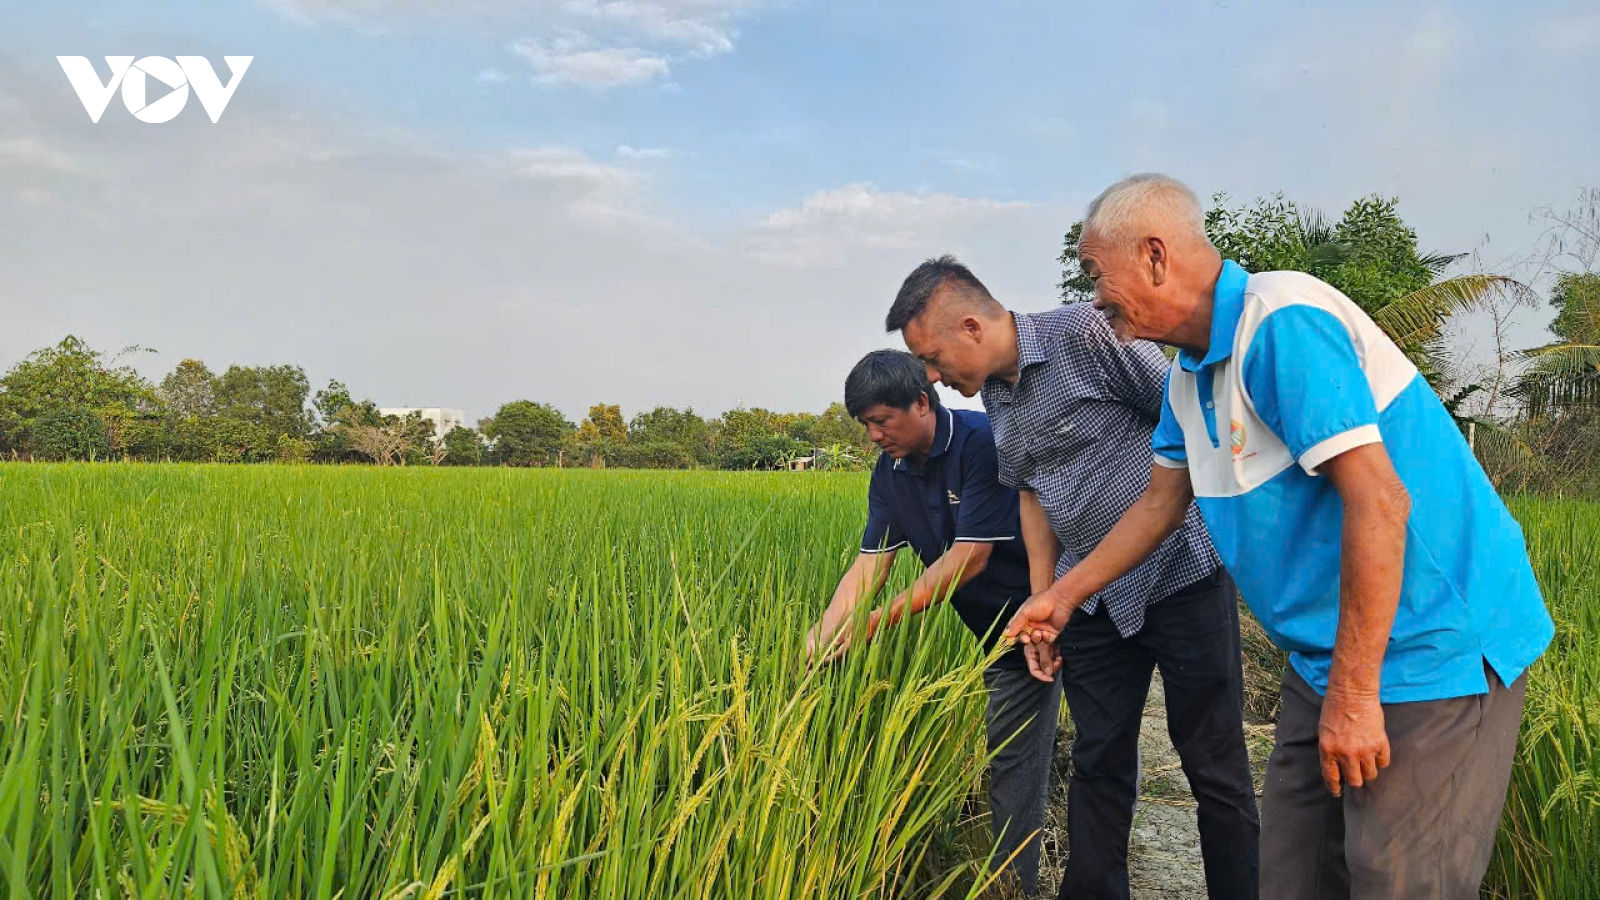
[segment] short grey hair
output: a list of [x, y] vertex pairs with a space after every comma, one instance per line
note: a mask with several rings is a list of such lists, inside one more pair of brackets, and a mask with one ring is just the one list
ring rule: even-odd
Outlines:
[[1083, 224], [1083, 233], [1093, 232], [1104, 240], [1117, 245], [1147, 236], [1132, 233], [1140, 224], [1155, 221], [1172, 228], [1171, 237], [1187, 237], [1209, 244], [1205, 229], [1205, 212], [1194, 192], [1178, 179], [1159, 173], [1143, 173], [1128, 177], [1110, 186], [1090, 203]]

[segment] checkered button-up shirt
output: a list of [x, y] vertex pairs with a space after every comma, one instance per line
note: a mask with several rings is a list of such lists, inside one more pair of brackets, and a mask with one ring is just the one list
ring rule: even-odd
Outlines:
[[[1054, 569], [1058, 578], [1091, 552], [1148, 486], [1152, 460], [1150, 437], [1159, 420], [1169, 362], [1155, 345], [1145, 341], [1121, 344], [1101, 314], [1084, 302], [1034, 314], [1014, 314], [1018, 337], [1019, 379], [1015, 385], [991, 378], [980, 393], [990, 417], [1003, 485], [1035, 491], [1063, 550]], [[1195, 506], [1191, 503], [1183, 525], [1145, 561], [1086, 602], [1083, 609], [1092, 615], [1105, 605], [1120, 634], [1130, 637], [1143, 627], [1147, 607], [1209, 575], [1220, 565]]]

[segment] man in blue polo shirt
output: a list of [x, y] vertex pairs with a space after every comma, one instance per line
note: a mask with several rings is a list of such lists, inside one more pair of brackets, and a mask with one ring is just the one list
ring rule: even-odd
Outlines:
[[[984, 414], [943, 408], [922, 364], [903, 351], [881, 350], [867, 355], [853, 369], [844, 385], [847, 412], [862, 422], [882, 452], [872, 476], [868, 494], [868, 516], [858, 557], [840, 582], [830, 605], [806, 638], [808, 657], [830, 659], [848, 648], [852, 630], [846, 626], [857, 606], [885, 584], [897, 551], [909, 547], [927, 567], [909, 590], [869, 615], [863, 632], [868, 638], [904, 616], [918, 613], [945, 597], [988, 653], [1029, 592], [1028, 560], [1020, 539], [1018, 494], [998, 483], [995, 445]], [[988, 695], [986, 726], [989, 751], [1000, 750], [991, 762], [989, 793], [992, 825], [998, 838], [996, 866], [1018, 853], [1009, 870], [1026, 893], [1032, 896], [1038, 885], [1039, 843], [1036, 834], [1044, 823], [1050, 767], [1059, 710], [1059, 689], [1053, 681], [1038, 681], [1029, 674], [1021, 647], [1014, 647], [983, 673]]]
[[1113, 185], [1090, 206], [1079, 245], [1082, 265], [1096, 285], [1096, 304], [1121, 340], [1153, 339], [1180, 347], [1151, 444], [1156, 457], [1148, 489], [1091, 555], [1026, 605], [1007, 632], [1024, 640], [1032, 667], [1045, 677], [1060, 664], [1053, 641], [1073, 608], [1160, 545], [1194, 497], [1221, 558], [1271, 638], [1291, 655], [1262, 803], [1261, 890], [1266, 898], [1475, 898], [1490, 858], [1514, 756], [1527, 670], [1554, 636], [1518, 527], [1443, 407], [1402, 351], [1344, 294], [1307, 274], [1288, 272], [1252, 274], [1222, 259], [1205, 235], [1202, 209], [1191, 191], [1167, 176], [1143, 174]]

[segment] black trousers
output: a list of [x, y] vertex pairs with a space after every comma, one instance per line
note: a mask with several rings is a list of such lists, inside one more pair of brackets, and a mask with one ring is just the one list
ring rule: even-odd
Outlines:
[[1094, 616], [1076, 611], [1061, 636], [1063, 688], [1075, 726], [1068, 804], [1069, 858], [1059, 896], [1064, 900], [1128, 900], [1128, 843], [1139, 786], [1138, 738], [1153, 667], [1162, 672], [1170, 736], [1197, 801], [1198, 824], [1209, 900], [1253, 900], [1258, 896], [1259, 818], [1243, 730], [1243, 701], [1237, 595], [1233, 581], [1220, 567], [1215, 574], [1151, 605], [1141, 632], [1123, 639], [1103, 606]]

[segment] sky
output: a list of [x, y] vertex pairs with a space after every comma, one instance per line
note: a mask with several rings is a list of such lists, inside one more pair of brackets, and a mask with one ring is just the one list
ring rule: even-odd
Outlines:
[[[663, 404], [714, 414], [738, 405], [818, 412], [840, 396], [847, 369], [868, 349], [902, 344], [881, 325], [901, 279], [923, 258], [955, 252], [1008, 307], [1037, 311], [1056, 302], [1061, 237], [1097, 191], [1130, 172], [1161, 170], [1241, 202], [1277, 192], [1333, 215], [1364, 194], [1395, 195], [1426, 250], [1475, 251], [1489, 268], [1529, 251], [1542, 230], [1537, 211], [1569, 204], [1600, 179], [1600, 8], [1591, 3], [1211, 2], [1100, 4], [891, 0], [10, 0], [0, 7], [0, 369], [72, 332], [101, 349], [148, 348], [126, 358], [155, 381], [186, 357], [226, 365], [300, 364], [317, 389], [333, 377], [382, 406], [460, 407], [472, 422], [514, 398], [551, 402], [577, 421], [594, 402], [618, 403], [630, 415]], [[106, 79], [105, 56], [206, 56], [227, 81], [226, 55], [255, 57], [216, 124], [194, 99], [168, 124], [137, 122], [117, 97], [93, 124], [55, 57], [86, 55]], [[1543, 343], [1546, 313], [1533, 314], [1513, 335], [1523, 345]]]

